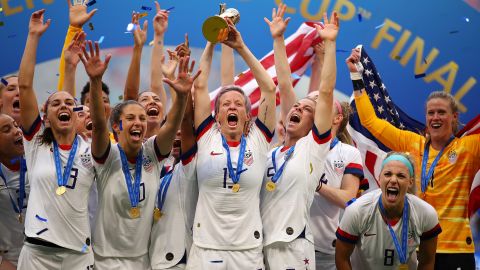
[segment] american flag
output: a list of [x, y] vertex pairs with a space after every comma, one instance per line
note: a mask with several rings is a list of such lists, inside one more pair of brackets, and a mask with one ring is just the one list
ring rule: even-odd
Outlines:
[[[394, 104], [372, 60], [360, 45], [361, 51], [361, 64], [364, 66], [363, 77], [367, 93], [375, 110], [377, 117], [388, 121], [396, 127], [400, 129], [407, 130], [418, 133], [422, 133], [425, 128], [422, 123], [410, 117]], [[379, 187], [378, 178], [380, 170], [381, 164], [387, 153], [391, 150], [374, 137], [368, 130], [361, 125], [356, 109], [355, 102], [352, 97], [351, 106], [354, 112], [350, 118], [347, 128], [362, 156], [364, 163], [364, 173], [369, 182], [370, 189], [375, 189]]]
[[[316, 22], [306, 22], [301, 24], [295, 33], [288, 37], [285, 41], [287, 55], [292, 75], [292, 84], [295, 86], [312, 62], [314, 55], [313, 46], [320, 42], [321, 40], [315, 28]], [[235, 77], [234, 84], [241, 87], [250, 99], [252, 106], [252, 116], [256, 116], [258, 112], [258, 107], [260, 103], [260, 89], [249, 68]], [[275, 63], [273, 49], [259, 61], [277, 85], [277, 79], [275, 67]], [[209, 93], [211, 102], [212, 109], [213, 111], [215, 99], [221, 87], [220, 87]], [[277, 93], [276, 106], [280, 103], [278, 88], [277, 89]]]

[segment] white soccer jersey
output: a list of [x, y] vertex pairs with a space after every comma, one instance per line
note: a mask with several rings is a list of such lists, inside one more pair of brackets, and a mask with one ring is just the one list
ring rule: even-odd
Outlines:
[[[400, 265], [399, 256], [388, 228], [379, 210], [378, 201], [381, 194], [381, 190], [375, 190], [362, 196], [349, 206], [346, 209], [336, 233], [338, 240], [344, 241], [349, 243], [356, 244], [354, 255], [352, 255], [352, 269], [396, 269]], [[436, 211], [432, 206], [415, 196], [408, 193], [406, 196], [409, 202], [409, 215], [407, 247], [408, 245], [407, 261], [410, 261], [412, 255], [420, 244], [420, 240], [426, 240], [437, 236], [441, 231]], [[403, 217], [392, 227], [401, 246]]]
[[[195, 208], [198, 195], [198, 189], [195, 172], [196, 162], [196, 146], [189, 151], [181, 156], [181, 162], [176, 165], [173, 169], [173, 174], [168, 188], [166, 194], [164, 203], [161, 210], [162, 214], [161, 218], [153, 224], [150, 239], [149, 257], [152, 269], [166, 269], [174, 266], [178, 264], [185, 254], [188, 249], [189, 252], [192, 242], [192, 226]], [[159, 182], [162, 183], [166, 180], [164, 176]], [[155, 204], [158, 208], [158, 193]]]
[[[104, 257], [136, 257], [148, 254], [148, 245], [153, 219], [153, 213], [160, 175], [161, 169], [166, 159], [158, 152], [155, 143], [155, 135], [146, 141], [143, 145], [143, 151], [142, 174], [140, 184], [140, 197], [138, 207], [140, 211], [140, 217], [136, 218], [130, 218], [129, 212], [131, 205], [125, 178], [122, 168], [120, 153], [117, 144], [111, 144], [108, 155], [102, 160], [94, 160], [94, 165], [97, 172], [98, 205], [95, 230], [93, 235], [94, 247], [94, 253]], [[128, 163], [133, 182], [134, 181], [135, 171], [135, 163]]]
[[[250, 129], [246, 138], [246, 148], [242, 170], [247, 170], [241, 173], [239, 182], [240, 190], [236, 193], [232, 192], [233, 181], [229, 176], [226, 151], [223, 146], [220, 131], [211, 115], [198, 128], [197, 134], [198, 146], [197, 175], [199, 190], [199, 195], [193, 229], [194, 244], [202, 248], [229, 250], [239, 250], [255, 248], [262, 245], [262, 224], [261, 220], [259, 196], [266, 164], [269, 142], [273, 136], [261, 121], [257, 119]], [[231, 159], [233, 168], [237, 168], [237, 162], [240, 146], [230, 144]]]
[[[27, 174], [30, 184], [30, 194], [25, 221], [25, 233], [27, 237], [38, 238], [52, 243], [62, 247], [82, 252], [88, 252], [91, 242], [91, 238], [88, 210], [88, 202], [90, 189], [94, 180], [94, 173], [91, 156], [90, 145], [79, 136], [77, 149], [68, 181], [66, 185], [66, 192], [62, 195], [57, 195], [56, 190], [58, 186], [53, 149], [52, 145], [41, 144], [39, 136], [44, 129], [39, 116], [29, 131], [24, 131], [24, 139], [25, 157], [28, 169]], [[62, 175], [67, 162], [71, 146], [65, 146], [59, 145], [59, 151], [62, 167]]]
[[[315, 250], [328, 254], [335, 254], [335, 242], [336, 238], [335, 233], [340, 221], [340, 214], [343, 209], [334, 204], [321, 195], [316, 192], [314, 198], [310, 212], [311, 221], [310, 223], [314, 239]], [[350, 174], [358, 176], [363, 181], [363, 172], [362, 161], [360, 153], [355, 147], [339, 141], [328, 153], [325, 163], [324, 172], [321, 177], [322, 184], [335, 188], [341, 189], [342, 179], [345, 174]], [[360, 187], [360, 189], [369, 189], [366, 187]], [[361, 180], [358, 184], [362, 184]], [[364, 181], [363, 183], [369, 183]]]
[[[329, 148], [329, 142], [331, 138], [331, 132], [329, 131], [324, 134], [319, 134], [315, 126], [307, 135], [296, 142], [294, 151], [285, 166], [282, 174], [276, 183], [276, 188], [272, 191], [265, 190], [265, 184], [270, 181], [275, 173], [274, 167], [272, 161], [272, 154], [275, 150], [270, 151], [268, 155], [267, 168], [265, 172], [261, 193], [261, 212], [263, 225], [264, 239], [264, 247], [276, 242], [290, 242], [296, 239], [305, 229], [305, 238], [313, 243], [313, 237], [310, 230], [309, 221], [310, 217], [309, 210], [312, 203], [314, 194], [323, 170], [324, 164]], [[285, 160], [288, 149], [279, 149], [276, 153], [275, 157], [277, 171], [281, 167]]]
[[[19, 252], [23, 245], [24, 235], [24, 224], [19, 221], [18, 216], [13, 207], [11, 200], [12, 198], [18, 209], [19, 203], [19, 186], [20, 172], [19, 168], [12, 170], [0, 163], [0, 168], [5, 179], [0, 178], [0, 239], [0, 253], [3, 251], [9, 251], [4, 254], [0, 254], [0, 257], [2, 256], [9, 261], [18, 261]], [[25, 175], [25, 195], [22, 208], [22, 219], [24, 220], [26, 211], [30, 187], [28, 177]], [[6, 180], [6, 186], [4, 181], [4, 180]]]

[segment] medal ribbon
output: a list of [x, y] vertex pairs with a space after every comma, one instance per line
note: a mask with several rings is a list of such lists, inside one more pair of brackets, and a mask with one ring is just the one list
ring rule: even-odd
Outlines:
[[404, 204], [403, 214], [402, 219], [402, 243], [401, 248], [395, 233], [390, 224], [387, 222], [385, 210], [382, 201], [382, 196], [380, 196], [378, 204], [379, 204], [380, 209], [382, 216], [383, 216], [393, 240], [396, 249], [399, 255], [399, 259], [401, 264], [405, 264], [407, 260], [407, 247], [408, 225], [408, 213], [409, 209], [408, 205], [409, 205], [407, 197], [405, 197]]
[[246, 145], [246, 141], [243, 135], [242, 135], [240, 143], [239, 155], [238, 156], [237, 167], [236, 172], [234, 171], [233, 166], [231, 160], [230, 149], [228, 144], [226, 140], [222, 134], [222, 144], [226, 151], [227, 155], [227, 166], [229, 175], [235, 185], [236, 184], [238, 183], [240, 179], [240, 175], [243, 171], [242, 170], [245, 153]]
[[425, 193], [430, 179], [432, 178], [434, 171], [434, 169], [436, 166], [445, 149], [455, 137], [452, 135], [447, 143], [440, 151], [435, 158], [430, 167], [427, 174], [426, 170], [429, 154], [429, 152], [430, 142], [425, 143], [424, 150], [424, 152], [422, 160], [421, 183], [421, 187], [422, 193]]
[[6, 178], [0, 166], [0, 177], [4, 180], [5, 186], [7, 189], [13, 209], [17, 214], [21, 214], [24, 205], [25, 189], [25, 184], [26, 166], [26, 162], [25, 160], [22, 156], [20, 159], [20, 173], [19, 184], [19, 188], [18, 207], [14, 199], [13, 199], [9, 190], [8, 187]]
[[275, 173], [272, 177], [271, 180], [273, 183], [276, 183], [281, 176], [284, 170], [284, 168], [286, 164], [289, 160], [290, 159], [295, 148], [295, 145], [293, 145], [287, 152], [285, 155], [285, 160], [277, 172], [276, 159], [276, 153], [280, 147], [277, 147], [272, 153], [272, 161]]
[[337, 137], [334, 137], [332, 141], [331, 142], [330, 146], [330, 150], [334, 148], [338, 143], [339, 141]]
[[172, 180], [174, 168], [171, 169], [173, 170], [171, 170], [165, 174], [165, 175], [162, 179], [158, 193], [157, 198], [157, 206], [161, 211], [162, 209], [164, 204], [171, 180]]
[[119, 144], [117, 144], [119, 150], [122, 166], [122, 170], [124, 174], [130, 201], [132, 208], [137, 207], [139, 202], [140, 196], [140, 183], [142, 172], [143, 150], [141, 149], [137, 155], [135, 165], [135, 176], [133, 184], [132, 181], [132, 177], [129, 170], [127, 158], [125, 153]]
[[78, 138], [76, 135], [72, 146], [72, 147], [70, 151], [65, 169], [62, 176], [62, 168], [59, 150], [59, 146], [55, 140], [53, 142], [53, 148], [55, 165], [57, 178], [57, 182], [59, 187], [62, 186], [66, 186], [67, 182], [70, 177], [71, 170], [73, 166], [73, 161], [77, 150], [78, 144]]

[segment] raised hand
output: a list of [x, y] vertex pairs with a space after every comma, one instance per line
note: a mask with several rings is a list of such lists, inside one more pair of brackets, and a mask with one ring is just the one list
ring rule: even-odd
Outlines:
[[166, 64], [165, 61], [165, 56], [162, 56], [162, 72], [165, 78], [174, 79], [174, 74], [176, 69], [178, 65], [179, 60], [179, 56], [177, 55], [176, 51], [171, 51], [167, 49], [167, 53], [169, 54], [169, 60]]
[[156, 0], [155, 2], [156, 10], [157, 12], [153, 20], [153, 26], [155, 35], [163, 35], [166, 31], [168, 27], [168, 17], [169, 13], [165, 10], [161, 10], [159, 4]]
[[78, 54], [85, 68], [86, 72], [91, 79], [101, 79], [108, 66], [111, 56], [109, 53], [105, 58], [105, 62], [100, 59], [100, 53], [99, 46], [98, 42], [95, 42], [95, 51], [92, 45], [92, 41], [87, 41], [88, 47], [89, 45], [90, 55], [87, 51], [85, 47], [82, 47], [83, 55], [80, 53]]
[[175, 51], [178, 56], [179, 57], [183, 57], [190, 56], [191, 52], [189, 45], [188, 34], [185, 34], [185, 42], [178, 45], [175, 49]]
[[64, 50], [64, 58], [66, 63], [75, 66], [79, 63], [80, 59], [78, 55], [82, 53], [82, 47], [86, 46], [85, 45], [85, 43], [86, 33], [82, 31], [76, 33], [72, 41], [68, 47]]
[[264, 21], [269, 25], [272, 38], [283, 37], [285, 31], [288, 24], [290, 20], [290, 18], [288, 18], [284, 19], [283, 17], [285, 13], [287, 7], [286, 4], [281, 3], [278, 8], [278, 13], [275, 8], [273, 8], [272, 13], [272, 21], [268, 20], [265, 16]]
[[315, 58], [319, 60], [323, 60], [325, 52], [325, 46], [323, 42], [324, 41], [322, 41], [313, 46], [314, 51], [315, 55]]
[[193, 60], [189, 68], [189, 57], [181, 57], [179, 62], [177, 79], [176, 77], [173, 81], [169, 79], [165, 78], [162, 80], [174, 89], [177, 95], [187, 96], [190, 92], [192, 87], [195, 80], [200, 74], [202, 70], [198, 70], [192, 78], [191, 73], [195, 63]]
[[335, 41], [338, 33], [339, 27], [339, 21], [336, 10], [335, 12], [334, 10], [331, 15], [330, 20], [328, 20], [327, 15], [328, 14], [324, 13], [324, 22], [322, 26], [316, 25], [316, 28], [321, 38], [325, 41]]
[[29, 34], [32, 35], [38, 36], [40, 37], [48, 28], [51, 22], [51, 19], [48, 19], [44, 24], [44, 17], [45, 9], [41, 9], [32, 13], [29, 24]]
[[147, 37], [148, 22], [146, 19], [143, 24], [143, 29], [141, 28], [139, 24], [139, 20], [140, 14], [136, 12], [132, 12], [132, 22], [135, 26], [133, 31], [132, 31], [134, 39], [134, 45], [142, 48], [146, 41]]
[[97, 9], [95, 9], [87, 13], [87, 9], [86, 2], [89, 0], [80, 1], [82, 3], [76, 3], [78, 2], [77, 0], [75, 4], [72, 5], [71, 0], [67, 0], [69, 8], [69, 17], [70, 25], [75, 27], [82, 28], [84, 24], [90, 20], [97, 11]]
[[232, 21], [228, 18], [226, 19], [228, 26], [228, 35], [226, 39], [222, 41], [224, 44], [234, 49], [238, 49], [245, 45], [244, 44], [244, 43], [240, 33], [236, 28]]
[[[360, 49], [356, 48], [353, 49], [351, 54], [345, 61], [350, 72], [362, 72], [362, 70], [358, 70], [358, 64], [356, 64], [360, 62]], [[360, 67], [362, 67], [361, 65], [360, 63]]]

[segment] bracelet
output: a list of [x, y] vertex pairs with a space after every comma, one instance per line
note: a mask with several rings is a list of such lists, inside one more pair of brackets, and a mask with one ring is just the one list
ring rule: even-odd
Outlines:
[[358, 79], [360, 80], [352, 80], [353, 87], [354, 91], [362, 91], [360, 90], [365, 89], [365, 85], [363, 81], [364, 80]]

